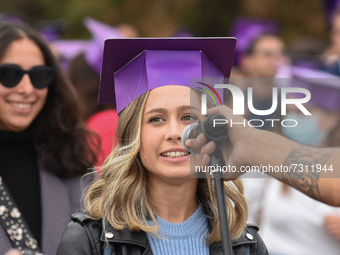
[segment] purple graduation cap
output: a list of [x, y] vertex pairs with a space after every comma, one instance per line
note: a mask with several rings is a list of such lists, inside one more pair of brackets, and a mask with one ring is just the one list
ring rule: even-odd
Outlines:
[[243, 17], [239, 17], [234, 21], [230, 32], [230, 36], [237, 38], [237, 43], [235, 51], [234, 65], [239, 65], [239, 60], [242, 55], [245, 54], [255, 40], [262, 35], [267, 34], [278, 34], [279, 30], [279, 25], [275, 21], [269, 20], [251, 18]]
[[99, 98], [99, 103], [116, 103], [117, 112], [120, 112], [135, 99], [144, 93], [150, 90], [161, 86], [172, 85], [181, 85], [190, 87], [190, 78], [219, 78], [223, 83], [223, 77], [228, 78], [230, 74], [236, 41], [236, 38], [130, 38], [128, 39], [110, 39], [105, 41], [104, 56], [100, 83]]
[[56, 40], [52, 42], [52, 45], [56, 47], [61, 55], [65, 58], [69, 60], [73, 59], [73, 58], [85, 49], [86, 49], [88, 42], [87, 40]]
[[72, 59], [85, 50], [88, 44], [88, 40], [55, 40], [51, 42], [50, 41], [50, 45], [55, 48], [56, 48], [58, 55], [59, 53], [58, 58], [62, 65], [65, 71], [67, 71], [68, 70], [69, 64], [72, 60]]
[[101, 22], [89, 17], [86, 17], [83, 22], [86, 27], [92, 35], [92, 39], [89, 42], [84, 52], [85, 58], [90, 67], [100, 75], [103, 58], [104, 41], [109, 38], [120, 38], [125, 37], [120, 30], [109, 25]]
[[[309, 102], [324, 109], [331, 111], [340, 111], [340, 77], [315, 69], [296, 66], [288, 66], [284, 67], [281, 67], [279, 72], [286, 74], [280, 77], [292, 78], [287, 82], [282, 83], [286, 86], [289, 86], [303, 88], [307, 89], [311, 94], [311, 98]], [[293, 96], [298, 98], [301, 97], [301, 94], [294, 93]]]

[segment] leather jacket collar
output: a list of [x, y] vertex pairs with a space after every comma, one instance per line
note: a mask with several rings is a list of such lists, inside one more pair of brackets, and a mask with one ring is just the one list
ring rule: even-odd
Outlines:
[[[136, 231], [130, 231], [130, 230], [126, 228], [121, 231], [119, 231], [115, 229], [108, 223], [106, 228], [104, 232], [104, 227], [101, 233], [100, 240], [105, 243], [106, 241], [110, 243], [120, 243], [131, 244], [139, 246], [144, 249], [148, 247], [147, 246], [148, 242], [146, 233], [142, 231], [134, 232]], [[112, 237], [113, 238], [109, 238], [107, 237]]]
[[[77, 236], [76, 231], [86, 232], [85, 238], [91, 240], [79, 240], [85, 235], [81, 234], [78, 241], [74, 240], [80, 245], [83, 246], [84, 242], [90, 242], [93, 252], [85, 254], [92, 254], [96, 255], [103, 254], [103, 246], [106, 244], [110, 244], [113, 248], [112, 255], [151, 255], [153, 254], [148, 241], [146, 233], [142, 231], [136, 232], [125, 229], [119, 231], [113, 228], [110, 224], [105, 224], [105, 230], [102, 225], [102, 220], [98, 221], [90, 219], [83, 213], [77, 213], [71, 216], [73, 221], [70, 223], [63, 234], [63, 239], [67, 240], [68, 233], [71, 233], [73, 237]], [[235, 255], [247, 255], [250, 250], [250, 255], [267, 255], [268, 253], [263, 241], [257, 233], [258, 229], [255, 225], [247, 225], [242, 234], [238, 239], [232, 241], [232, 247]], [[209, 247], [210, 255], [223, 255], [223, 247], [221, 241], [210, 245]], [[74, 247], [74, 242], [71, 248], [66, 243], [64, 246], [62, 240], [60, 250], [71, 252]], [[74, 253], [69, 253], [73, 255], [78, 255]], [[82, 228], [85, 230], [78, 230]], [[248, 253], [246, 250], [248, 247]]]

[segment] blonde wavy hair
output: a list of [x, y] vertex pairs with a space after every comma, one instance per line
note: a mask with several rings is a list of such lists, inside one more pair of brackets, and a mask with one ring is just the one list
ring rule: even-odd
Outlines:
[[[97, 181], [90, 186], [85, 197], [86, 210], [92, 219], [103, 219], [109, 222], [115, 229], [120, 230], [127, 228], [133, 231], [139, 231], [150, 232], [156, 234], [158, 227], [151, 200], [147, 180], [147, 171], [143, 165], [139, 155], [142, 117], [149, 92], [146, 92], [131, 103], [120, 113], [119, 120], [116, 132], [116, 140], [118, 143], [104, 163]], [[245, 226], [248, 210], [247, 203], [243, 194], [244, 190], [242, 180], [238, 179], [231, 182], [225, 182], [227, 204], [230, 228], [231, 238], [234, 239], [240, 236]], [[212, 226], [210, 226], [210, 233], [207, 239], [208, 244], [221, 241], [220, 224], [218, 213], [214, 182], [212, 179], [203, 178], [205, 179], [198, 179], [197, 194], [198, 201], [203, 204], [208, 218], [212, 219]], [[147, 222], [151, 220], [155, 223], [150, 226]]]

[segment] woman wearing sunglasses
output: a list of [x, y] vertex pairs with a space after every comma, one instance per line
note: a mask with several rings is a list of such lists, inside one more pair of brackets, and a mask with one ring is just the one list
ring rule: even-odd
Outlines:
[[80, 178], [88, 169], [82, 160], [89, 157], [95, 161], [95, 153], [88, 144], [89, 133], [80, 119], [80, 110], [75, 92], [70, 83], [65, 77], [59, 65], [47, 45], [33, 29], [23, 24], [0, 23], [0, 214], [1, 218], [0, 231], [0, 254], [4, 254], [12, 248], [17, 248], [25, 254], [36, 254], [40, 252], [46, 255], [55, 254], [64, 228], [71, 214], [77, 210], [82, 192]]

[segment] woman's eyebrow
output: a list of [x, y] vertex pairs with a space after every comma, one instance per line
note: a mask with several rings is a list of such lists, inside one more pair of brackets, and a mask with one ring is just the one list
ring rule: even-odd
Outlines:
[[[195, 110], [200, 111], [197, 107], [189, 105], [182, 105], [177, 107], [177, 111], [181, 111], [190, 110]], [[152, 109], [146, 113], [145, 114], [145, 115], [157, 112], [158, 113], [166, 113], [168, 112], [167, 109], [163, 108], [155, 108], [153, 109]]]
[[146, 113], [145, 115], [150, 114], [155, 112], [162, 113], [167, 113], [167, 109], [163, 108], [155, 108], [151, 110]]
[[195, 110], [200, 111], [197, 107], [190, 105], [184, 105], [177, 107], [178, 112], [179, 111], [190, 110]]

